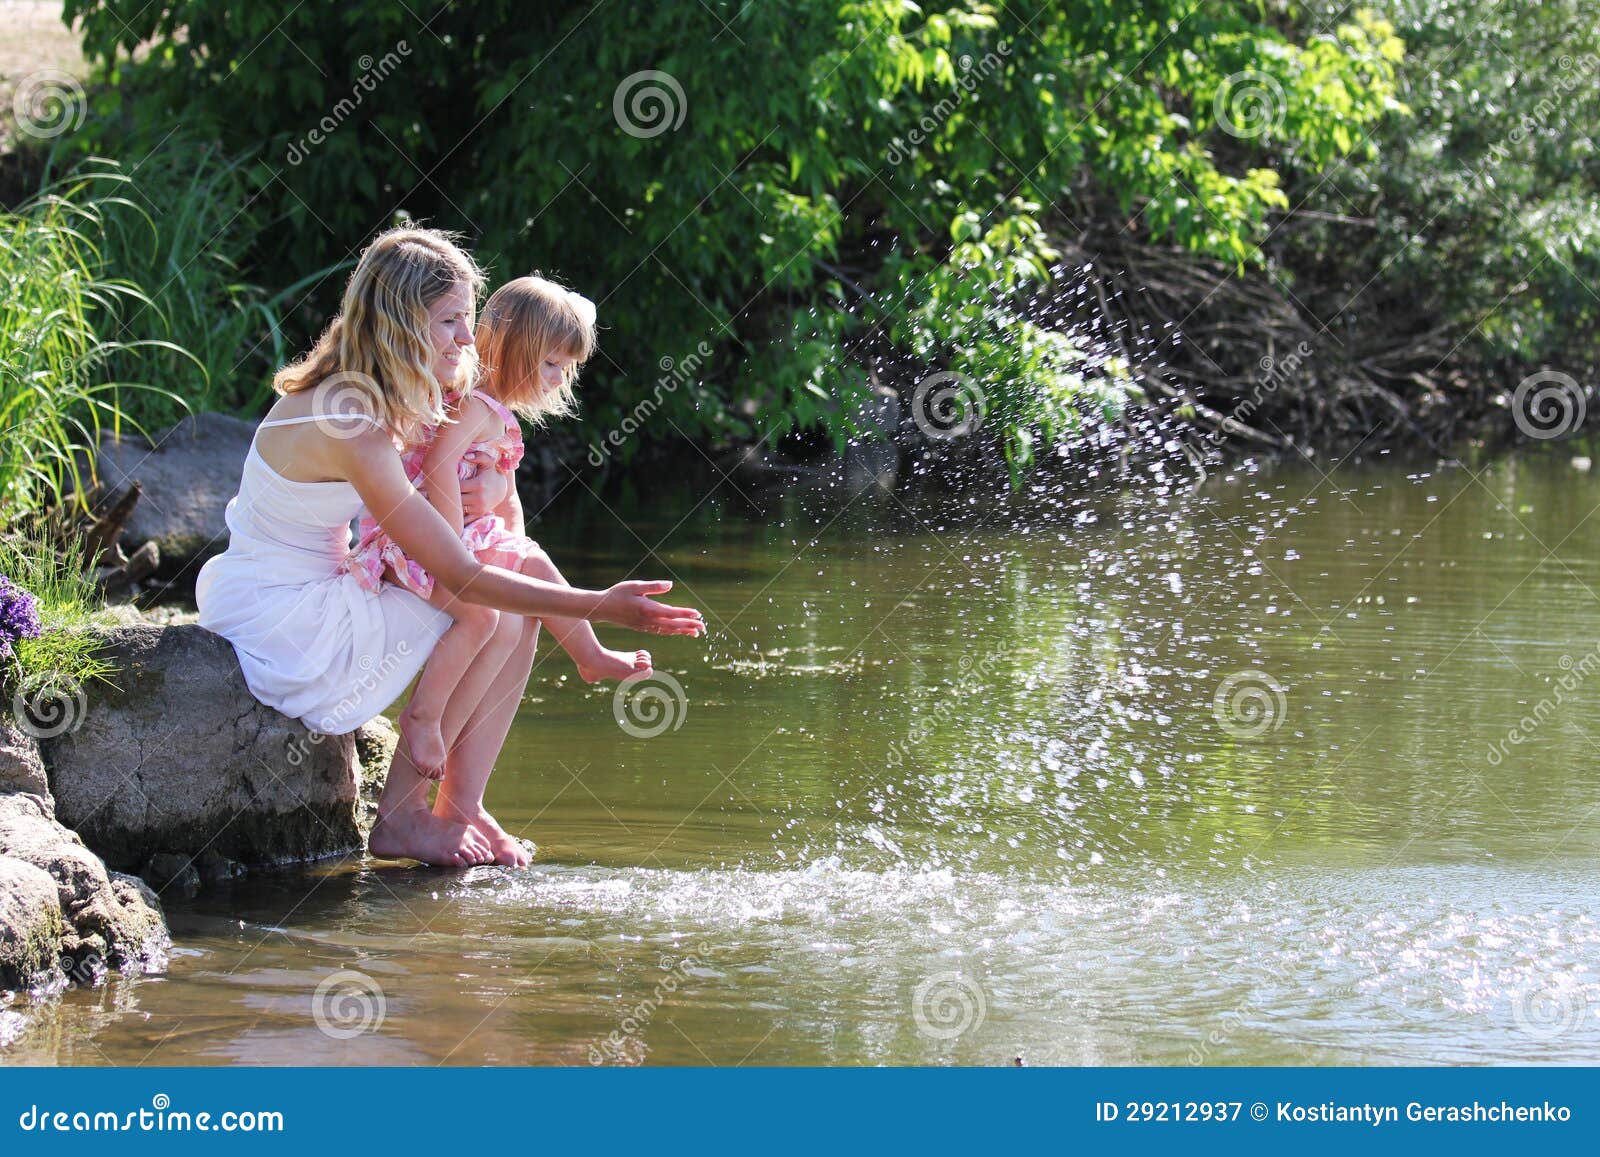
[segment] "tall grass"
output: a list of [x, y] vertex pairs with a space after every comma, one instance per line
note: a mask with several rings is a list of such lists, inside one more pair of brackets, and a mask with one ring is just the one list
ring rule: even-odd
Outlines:
[[149, 301], [134, 284], [104, 276], [94, 238], [103, 223], [103, 211], [115, 201], [116, 177], [105, 174], [71, 179], [50, 188], [11, 213], [0, 214], [0, 525], [21, 513], [37, 510], [83, 488], [102, 430], [118, 432], [131, 421], [122, 404], [129, 393], [154, 391], [106, 375], [110, 360], [148, 342], [107, 337], [122, 310]]
[[229, 158], [212, 146], [178, 133], [148, 149], [130, 146], [125, 156], [141, 158], [124, 169], [113, 161], [92, 157], [80, 163], [79, 173], [116, 173], [129, 181], [125, 194], [104, 207], [99, 248], [104, 274], [139, 285], [144, 297], [137, 303], [125, 302], [119, 322], [123, 333], [169, 342], [120, 350], [109, 359], [108, 372], [114, 377], [156, 383], [171, 394], [149, 393], [128, 401], [128, 413], [151, 427], [167, 424], [192, 410], [257, 411], [269, 399], [271, 374], [292, 357], [294, 338], [285, 336], [284, 320], [306, 289], [342, 266], [329, 267], [270, 294], [241, 274], [250, 247], [265, 226], [257, 217], [246, 158]]
[[64, 178], [46, 173], [43, 191], [0, 218], [0, 526], [86, 489], [102, 432], [153, 431], [197, 410], [256, 412], [269, 399], [271, 373], [290, 358], [296, 338], [285, 334], [284, 319], [306, 289], [344, 266], [331, 266], [271, 294], [241, 276], [241, 265], [261, 224], [253, 214], [246, 165], [179, 134], [148, 150], [130, 147], [131, 164], [98, 157], [81, 158]]

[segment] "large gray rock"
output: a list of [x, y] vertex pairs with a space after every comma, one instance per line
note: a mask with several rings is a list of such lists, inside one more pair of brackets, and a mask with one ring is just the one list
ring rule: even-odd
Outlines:
[[60, 951], [64, 928], [56, 884], [48, 872], [28, 862], [0, 854], [0, 989], [32, 989], [46, 986], [52, 978]]
[[[51, 817], [36, 797], [22, 793], [0, 794], [0, 869], [9, 883], [6, 889], [11, 898], [0, 921], [0, 970], [11, 969], [0, 981], [32, 988], [38, 981], [40, 953], [48, 951], [49, 962], [67, 982], [94, 984], [108, 969], [157, 971], [164, 967], [171, 944], [156, 896], [137, 879], [108, 871], [104, 863], [84, 846], [78, 836]], [[44, 896], [37, 873], [25, 871], [29, 865], [54, 883], [54, 896]]]
[[108, 487], [118, 492], [137, 479], [144, 490], [125, 527], [122, 542], [129, 552], [151, 540], [158, 544], [164, 572], [184, 568], [226, 548], [228, 538], [224, 518], [225, 505], [236, 494], [255, 423], [215, 413], [204, 413], [187, 417], [148, 440], [135, 436], [101, 441], [97, 470]]
[[360, 794], [359, 821], [364, 832], [369, 834], [377, 816], [377, 804], [387, 777], [399, 740], [399, 734], [394, 724], [383, 715], [379, 715], [353, 732], [359, 761], [359, 790]]
[[106, 628], [104, 655], [116, 666], [115, 687], [91, 687], [77, 727], [41, 743], [58, 816], [113, 866], [134, 870], [163, 852], [196, 859], [205, 851], [248, 866], [310, 860], [359, 850], [363, 841], [356, 821], [357, 760], [352, 736], [320, 736], [254, 699], [245, 685], [231, 644], [197, 625], [142, 625]]
[[9, 717], [0, 716], [0, 792], [20, 791], [35, 795], [48, 805], [50, 797], [47, 779], [38, 742], [35, 736], [23, 730]]

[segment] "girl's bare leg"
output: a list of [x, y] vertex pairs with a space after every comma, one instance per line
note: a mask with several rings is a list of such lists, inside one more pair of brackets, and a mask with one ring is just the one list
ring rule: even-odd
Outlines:
[[[560, 646], [576, 663], [581, 678], [590, 683], [610, 679], [624, 679], [648, 674], [651, 670], [651, 658], [648, 651], [623, 652], [606, 648], [600, 643], [590, 620], [547, 616], [541, 620]], [[570, 585], [547, 554], [537, 548], [521, 556], [517, 568], [523, 575], [565, 585]]]
[[519, 637], [487, 693], [480, 697], [451, 749], [445, 778], [434, 806], [435, 815], [441, 819], [470, 826], [493, 851], [496, 862], [517, 867], [525, 866], [531, 858], [522, 843], [504, 831], [483, 806], [484, 792], [496, 760], [502, 750], [523, 695], [531, 671], [539, 632], [539, 620], [522, 619]]
[[477, 829], [464, 823], [452, 822], [433, 815], [428, 806], [429, 780], [422, 775], [411, 757], [407, 738], [402, 734], [379, 801], [377, 818], [368, 843], [372, 854], [381, 858], [413, 859], [443, 867], [463, 867], [494, 862], [496, 852], [488, 839]]
[[[441, 779], [445, 770], [449, 738], [443, 730], [443, 716], [452, 693], [464, 683], [475, 660], [496, 631], [500, 618], [499, 611], [462, 602], [435, 584], [427, 604], [452, 616], [454, 624], [441, 636], [428, 660], [407, 704], [396, 720], [400, 733], [408, 739], [411, 755], [421, 773], [429, 779]], [[494, 671], [479, 671], [479, 681], [492, 678]]]

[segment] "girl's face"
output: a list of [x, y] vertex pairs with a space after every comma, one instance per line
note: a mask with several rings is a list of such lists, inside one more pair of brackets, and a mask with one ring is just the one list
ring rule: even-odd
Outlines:
[[433, 373], [442, 387], [454, 384], [458, 374], [463, 351], [471, 347], [474, 339], [470, 323], [471, 294], [467, 286], [458, 284], [447, 293], [432, 303], [428, 308], [429, 319], [430, 343], [434, 352]]
[[545, 392], [557, 391], [567, 379], [576, 359], [568, 354], [553, 353], [542, 362], [539, 371], [541, 383]]

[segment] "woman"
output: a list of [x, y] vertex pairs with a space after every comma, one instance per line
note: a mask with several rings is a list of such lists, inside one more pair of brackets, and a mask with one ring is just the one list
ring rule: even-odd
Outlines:
[[[405, 690], [452, 618], [398, 585], [370, 593], [342, 566], [351, 546], [350, 522], [364, 505], [382, 528], [456, 600], [505, 612], [444, 708], [460, 736], [446, 763], [446, 778], [486, 779], [507, 734], [528, 677], [540, 615], [607, 621], [660, 634], [702, 635], [705, 627], [698, 611], [659, 604], [650, 597], [670, 590], [669, 582], [623, 582], [601, 592], [573, 588], [480, 563], [407, 478], [396, 446], [423, 425], [444, 421], [443, 392], [474, 371], [472, 313], [483, 279], [471, 259], [440, 232], [401, 228], [379, 236], [363, 254], [346, 288], [341, 311], [305, 358], [280, 372], [273, 386], [282, 395], [261, 425], [247, 457], [238, 494], [228, 505], [229, 548], [202, 568], [195, 588], [201, 624], [232, 641], [247, 683], [258, 699], [328, 734], [348, 733], [385, 709]], [[402, 740], [386, 781], [370, 843], [372, 854], [450, 866], [480, 864], [507, 857], [509, 836], [429, 811], [428, 786]], [[490, 509], [500, 496], [479, 495]]]

